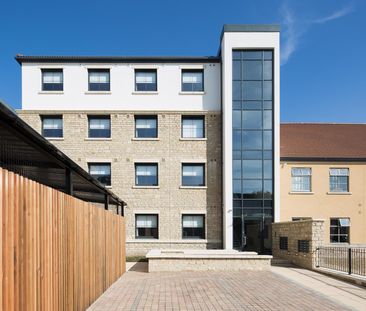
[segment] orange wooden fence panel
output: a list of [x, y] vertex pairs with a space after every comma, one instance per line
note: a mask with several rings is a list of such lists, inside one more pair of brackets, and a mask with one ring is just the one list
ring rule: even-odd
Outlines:
[[0, 273], [1, 277], [0, 294], [0, 309], [8, 311], [17, 310], [53, 310], [84, 310], [104, 292], [111, 284], [125, 272], [125, 225], [124, 218], [109, 212], [92, 204], [85, 202], [6, 170], [0, 167], [0, 234], [1, 238], [0, 253]]

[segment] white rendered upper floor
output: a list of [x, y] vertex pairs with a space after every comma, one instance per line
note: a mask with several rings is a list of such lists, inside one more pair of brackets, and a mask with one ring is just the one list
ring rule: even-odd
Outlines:
[[[277, 49], [279, 36], [278, 27], [271, 25], [225, 25], [221, 37], [221, 45], [217, 56], [199, 57], [140, 57], [118, 56], [114, 57], [94, 56], [31, 56], [17, 55], [16, 60], [21, 64], [22, 72], [22, 110], [46, 110], [105, 111], [110, 110], [137, 111], [222, 111], [223, 94], [228, 94], [231, 90], [223, 90], [225, 75], [222, 70], [230, 71], [227, 54], [228, 41], [235, 42], [234, 47], [253, 49], [266, 47]], [[156, 83], [155, 89], [148, 91], [137, 90], [136, 82], [145, 80]], [[109, 88], [100, 90], [90, 90], [90, 82], [99, 80], [108, 81]], [[44, 89], [44, 82], [53, 80], [62, 80], [62, 88], [57, 90]], [[184, 81], [202, 82], [202, 87], [197, 90], [189, 91], [182, 86]], [[108, 73], [108, 76], [96, 77], [92, 74], [98, 71]], [[52, 76], [52, 70], [61, 72], [61, 76]], [[155, 72], [153, 77], [149, 76], [149, 72]], [[147, 71], [147, 77], [142, 73]]]
[[[22, 110], [101, 110], [156, 111], [221, 111], [220, 75], [221, 66], [219, 57], [66, 57], [39, 57], [17, 56], [17, 60], [22, 64]], [[43, 73], [52, 71], [61, 72], [61, 76], [53, 78], [56, 82], [62, 80], [62, 90], [48, 90], [43, 87], [46, 78]], [[185, 81], [200, 81], [203, 87], [198, 90], [183, 90], [183, 74]], [[98, 80], [103, 82], [108, 81], [109, 86], [100, 90], [91, 90], [90, 83]], [[139, 90], [137, 85], [138, 81], [154, 83], [154, 87], [149, 87], [145, 90]], [[98, 78], [98, 70], [101, 74]]]

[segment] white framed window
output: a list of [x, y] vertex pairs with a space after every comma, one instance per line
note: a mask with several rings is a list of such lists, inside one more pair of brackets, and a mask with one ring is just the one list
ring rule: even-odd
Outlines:
[[205, 237], [205, 231], [204, 222], [205, 218], [204, 215], [182, 215], [182, 238], [185, 239], [204, 239]]
[[331, 168], [329, 169], [330, 181], [330, 192], [349, 192], [349, 169], [347, 168]]
[[110, 91], [110, 70], [108, 69], [88, 69], [88, 74], [89, 84], [88, 82], [89, 88], [88, 86], [89, 91]]
[[158, 164], [156, 163], [135, 163], [135, 185], [138, 186], [158, 186]]
[[157, 70], [155, 69], [135, 69], [135, 91], [157, 91]]
[[204, 116], [182, 116], [182, 138], [203, 138], [205, 137], [204, 124]]
[[182, 186], [205, 186], [205, 164], [203, 163], [183, 163], [182, 166]]
[[292, 168], [291, 171], [291, 191], [294, 192], [311, 192], [311, 168]]
[[42, 91], [63, 91], [63, 70], [61, 69], [42, 69]]
[[135, 217], [136, 238], [149, 238], [158, 239], [158, 215], [156, 214], [136, 214]]
[[89, 174], [95, 178], [101, 183], [106, 186], [110, 186], [111, 184], [111, 164], [109, 163], [90, 163], [88, 164], [89, 168]]
[[183, 69], [182, 72], [182, 92], [203, 92], [204, 88], [203, 69]]
[[157, 138], [157, 116], [135, 116], [135, 137], [138, 138]]
[[62, 116], [42, 116], [42, 135], [47, 138], [62, 138], [63, 136], [63, 121]]
[[110, 138], [111, 136], [111, 126], [110, 117], [109, 115], [107, 116], [88, 116], [89, 133], [89, 137], [92, 138]]

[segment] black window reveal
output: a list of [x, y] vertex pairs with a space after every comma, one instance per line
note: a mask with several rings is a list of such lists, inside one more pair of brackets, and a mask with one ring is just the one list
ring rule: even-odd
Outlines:
[[111, 184], [111, 164], [109, 163], [89, 163], [89, 174], [98, 180], [98, 181], [106, 186], [110, 186]]
[[204, 76], [203, 69], [183, 69], [182, 72], [182, 92], [203, 92], [204, 90]]
[[111, 122], [109, 114], [108, 116], [88, 116], [88, 126], [89, 138], [110, 138], [111, 136]]
[[89, 91], [110, 91], [110, 70], [108, 69], [89, 69], [88, 71], [89, 87]]
[[158, 137], [157, 126], [157, 116], [135, 116], [135, 137], [138, 138], [156, 138]]
[[158, 239], [158, 215], [154, 214], [138, 214], [140, 215], [135, 215], [135, 223], [136, 233], [135, 237], [138, 239]]
[[63, 91], [63, 70], [61, 69], [42, 69], [42, 91]]
[[279, 244], [280, 251], [281, 250], [288, 250], [288, 237], [280, 237]]
[[183, 215], [182, 218], [182, 235], [183, 239], [204, 239], [205, 237], [205, 226], [204, 224], [205, 220], [204, 215]]
[[298, 240], [298, 252], [309, 253], [310, 247], [310, 242], [307, 240]]
[[47, 138], [62, 138], [63, 136], [63, 121], [62, 116], [42, 116], [42, 135]]
[[157, 70], [155, 69], [135, 69], [135, 91], [147, 91], [145, 92], [157, 91]]
[[350, 243], [350, 237], [349, 239], [350, 231], [350, 219], [348, 218], [331, 218], [330, 221], [330, 242], [333, 243]]

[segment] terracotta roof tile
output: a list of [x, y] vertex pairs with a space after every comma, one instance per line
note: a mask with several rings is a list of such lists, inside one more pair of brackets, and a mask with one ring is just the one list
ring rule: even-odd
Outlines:
[[292, 124], [281, 124], [281, 132], [280, 151], [281, 159], [288, 158], [341, 159], [356, 159], [354, 160], [366, 159], [366, 124], [356, 124], [306, 123], [294, 123]]

